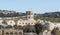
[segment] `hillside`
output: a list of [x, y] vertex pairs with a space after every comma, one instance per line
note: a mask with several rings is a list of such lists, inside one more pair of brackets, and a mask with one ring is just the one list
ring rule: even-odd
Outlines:
[[22, 16], [26, 14], [24, 13], [14, 11], [2, 10], [0, 10], [0, 17], [13, 17]]
[[49, 12], [51, 13], [47, 13], [43, 14], [43, 17], [51, 17], [56, 18], [60, 18], [60, 12]]
[[35, 16], [34, 20], [35, 18], [35, 20], [40, 19], [44, 20], [45, 21], [57, 22], [60, 22], [60, 12], [51, 12], [47, 13], [41, 14], [37, 14], [37, 16]]
[[[35, 14], [35, 15], [34, 19], [37, 20], [37, 19], [41, 19], [45, 21], [46, 20], [47, 21], [56, 22], [60, 22], [60, 12], [48, 12], [50, 13], [39, 14]], [[25, 13], [13, 11], [4, 10], [0, 10], [0, 17], [12, 17], [25, 16], [27, 14]]]

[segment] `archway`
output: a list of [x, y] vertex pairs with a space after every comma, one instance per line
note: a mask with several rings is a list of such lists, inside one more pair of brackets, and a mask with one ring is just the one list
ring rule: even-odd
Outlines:
[[13, 32], [10, 32], [10, 35], [13, 35]]
[[22, 35], [22, 32], [19, 32], [19, 35]]
[[6, 31], [6, 35], [9, 35], [8, 31], [7, 33]]

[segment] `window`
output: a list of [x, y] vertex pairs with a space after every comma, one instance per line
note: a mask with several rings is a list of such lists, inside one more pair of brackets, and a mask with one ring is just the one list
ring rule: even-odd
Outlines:
[[29, 16], [29, 18], [30, 18], [30, 17]]
[[29, 22], [29, 24], [30, 24], [30, 23]]
[[32, 22], [31, 24], [33, 24]]
[[24, 24], [24, 23], [23, 22], [23, 24]]
[[28, 24], [30, 24], [29, 22]]
[[26, 24], [27, 24], [27, 23], [26, 22]]

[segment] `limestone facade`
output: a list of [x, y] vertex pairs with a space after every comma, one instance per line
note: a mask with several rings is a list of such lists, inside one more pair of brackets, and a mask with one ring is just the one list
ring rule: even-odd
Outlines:
[[6, 19], [6, 17], [4, 21], [3, 17], [1, 20], [0, 18], [0, 25], [9, 25], [14, 26], [15, 25], [19, 25], [23, 26], [28, 24], [33, 25], [35, 25], [37, 21], [33, 19], [27, 19], [25, 20], [21, 19], [17, 20], [13, 19]]
[[23, 30], [9, 30], [5, 29], [7, 30], [0, 30], [0, 35], [23, 35]]

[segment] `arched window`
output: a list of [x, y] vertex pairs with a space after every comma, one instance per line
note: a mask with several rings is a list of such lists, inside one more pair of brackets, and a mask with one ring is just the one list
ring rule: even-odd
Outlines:
[[26, 24], [27, 24], [27, 23], [26, 22]]
[[23, 24], [24, 24], [24, 23], [23, 22]]
[[15, 31], [14, 35], [18, 35], [17, 31], [16, 33]]
[[6, 35], [9, 35], [8, 31], [7, 33], [6, 31]]
[[30, 23], [27, 24], [30, 25]]
[[33, 24], [32, 22], [31, 24]]
[[13, 35], [13, 32], [10, 32], [10, 35]]
[[29, 22], [29, 24], [30, 24], [30, 23]]
[[22, 35], [22, 32], [19, 32], [19, 35]]

